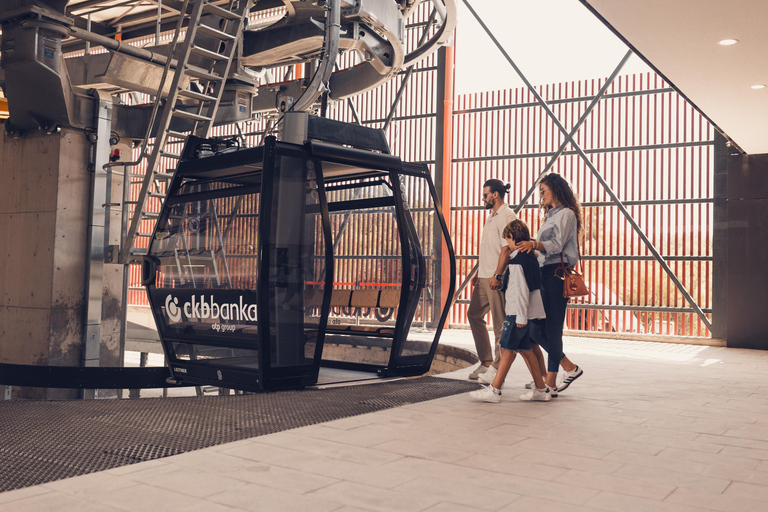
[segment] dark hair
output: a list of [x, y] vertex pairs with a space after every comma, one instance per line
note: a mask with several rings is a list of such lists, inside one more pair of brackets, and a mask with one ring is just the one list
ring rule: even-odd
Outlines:
[[511, 237], [518, 242], [530, 240], [530, 232], [528, 227], [524, 221], [518, 219], [510, 222], [503, 230], [502, 235], [505, 239]]
[[510, 189], [510, 184], [504, 184], [501, 180], [495, 179], [489, 179], [484, 183], [483, 187], [489, 187], [491, 192], [498, 192], [500, 197], [503, 199], [505, 195]]
[[[552, 193], [556, 201], [565, 208], [572, 210], [575, 215], [577, 223], [577, 233], [582, 231], [582, 222], [581, 205], [578, 199], [574, 193], [570, 185], [561, 175], [554, 173], [549, 173], [540, 180], [539, 185], [546, 184]], [[545, 206], [541, 205], [546, 217], [546, 214], [552, 206], [551, 205]]]

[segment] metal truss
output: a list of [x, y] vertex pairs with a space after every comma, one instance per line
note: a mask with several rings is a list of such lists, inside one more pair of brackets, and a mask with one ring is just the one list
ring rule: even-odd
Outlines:
[[[612, 74], [602, 87], [570, 132], [564, 127], [547, 103], [525, 76], [471, 5], [468, 0], [462, 0], [477, 21], [521, 79], [543, 109], [563, 135], [565, 139], [527, 193], [516, 207], [514, 212], [518, 213], [527, 200], [533, 193], [543, 175], [547, 173], [568, 144], [570, 144], [608, 194], [645, 245], [706, 327], [711, 333], [712, 325], [705, 313], [683, 285], [628, 210], [593, 164], [587, 155], [573, 138], [583, 122], [604, 94], [632, 53], [628, 51]], [[476, 265], [454, 295], [454, 301], [477, 271]]]

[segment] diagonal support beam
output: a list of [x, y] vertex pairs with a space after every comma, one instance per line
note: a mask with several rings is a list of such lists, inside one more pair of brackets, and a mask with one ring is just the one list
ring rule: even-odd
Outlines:
[[[571, 143], [586, 165], [614, 202], [637, 234], [698, 316], [711, 333], [712, 327], [711, 323], [699, 306], [668, 265], [664, 259], [605, 180], [579, 145], [571, 139]], [[559, 130], [568, 138], [568, 132], [549, 107], [546, 102], [521, 71], [467, 0], [462, 0], [489, 37], [528, 88]]]
[[351, 98], [347, 98], [347, 100], [348, 106], [353, 116], [354, 120], [357, 125], [362, 125], [360, 118], [355, 105]]
[[[348, 107], [352, 114], [354, 121], [357, 125], [362, 125], [362, 123], [358, 112], [354, 102], [353, 102], [351, 97], [348, 97], [347, 100]], [[334, 68], [337, 72], [339, 69], [338, 63], [336, 63]]]
[[632, 54], [632, 50], [629, 50], [606, 81], [568, 134], [563, 142], [544, 168], [525, 195], [514, 210], [516, 214], [519, 213], [527, 201], [534, 192], [540, 180], [551, 168], [564, 151], [568, 144], [572, 142], [576, 133], [583, 123], [591, 113], [594, 108], [600, 101], [623, 67]]

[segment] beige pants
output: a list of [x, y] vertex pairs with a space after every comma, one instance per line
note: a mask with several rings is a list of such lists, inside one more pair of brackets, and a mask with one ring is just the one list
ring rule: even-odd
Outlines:
[[[488, 278], [478, 278], [476, 285], [473, 289], [467, 315], [480, 361], [488, 361], [493, 360], [493, 366], [497, 368], [500, 355], [500, 340], [503, 323], [505, 319], [505, 299], [502, 290], [492, 290], [488, 283]], [[485, 317], [490, 310], [491, 313], [495, 337], [495, 357], [492, 350]]]

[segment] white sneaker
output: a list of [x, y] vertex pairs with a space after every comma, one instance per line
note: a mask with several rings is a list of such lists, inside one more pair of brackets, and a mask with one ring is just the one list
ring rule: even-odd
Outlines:
[[481, 374], [487, 372], [490, 367], [488, 366], [483, 366], [481, 362], [478, 366], [472, 373], [470, 373], [468, 378], [472, 380], [477, 380]]
[[561, 383], [558, 382], [557, 391], [563, 391], [568, 388], [571, 383], [578, 378], [583, 374], [583, 370], [577, 365], [573, 371], [566, 371], [562, 372], [563, 376], [563, 379]]
[[488, 386], [482, 388], [482, 389], [470, 392], [469, 395], [472, 400], [480, 402], [495, 403], [501, 403], [500, 394], [495, 393], [492, 386]]
[[[553, 399], [554, 398], [558, 396], [558, 391], [556, 387], [547, 387], [550, 391], [550, 395]], [[525, 384], [525, 389], [536, 389], [535, 387], [535, 383], [536, 382], [532, 381], [530, 383]]]
[[480, 374], [478, 378], [480, 382], [491, 385], [494, 381], [497, 373], [496, 367], [490, 366], [485, 372]]
[[520, 396], [520, 400], [525, 401], [541, 401], [546, 402], [552, 400], [549, 387], [542, 391], [535, 388], [530, 391]]

